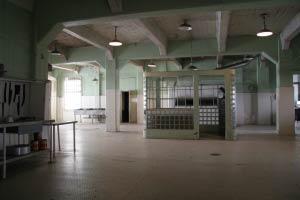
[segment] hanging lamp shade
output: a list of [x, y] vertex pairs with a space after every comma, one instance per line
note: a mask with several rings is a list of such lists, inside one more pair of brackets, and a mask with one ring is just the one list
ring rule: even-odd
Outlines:
[[261, 15], [261, 16], [263, 20], [263, 29], [259, 31], [256, 35], [259, 37], [267, 37], [273, 35], [273, 32], [266, 27], [266, 17], [269, 16], [265, 13], [264, 13], [262, 14]]
[[188, 24], [186, 19], [182, 22], [184, 23], [179, 26], [178, 27], [179, 30], [184, 31], [189, 31], [193, 30], [193, 29], [192, 25]]
[[190, 70], [195, 70], [195, 71], [199, 69], [196, 67], [197, 66], [192, 65], [190, 66], [189, 67]]
[[153, 68], [157, 67], [157, 65], [152, 61], [146, 66]]
[[54, 44], [54, 48], [51, 52], [52, 56], [53, 55], [59, 56], [63, 54], [59, 51], [58, 52], [57, 46], [56, 42], [57, 43], [55, 40]]
[[192, 30], [192, 26], [189, 24], [188, 24], [186, 19], [185, 19], [183, 24], [181, 24], [178, 28], [179, 30], [184, 31], [191, 31]]
[[113, 40], [109, 42], [109, 45], [111, 46], [118, 47], [116, 46], [121, 46], [124, 44], [122, 42], [117, 39], [117, 28], [115, 25], [115, 35]]

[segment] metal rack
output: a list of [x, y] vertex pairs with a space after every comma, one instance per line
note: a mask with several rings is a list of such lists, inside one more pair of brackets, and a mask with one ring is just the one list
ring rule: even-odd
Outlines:
[[193, 93], [192, 80], [192, 76], [184, 78], [186, 79], [190, 79], [190, 85], [180, 85], [179, 82], [180, 77], [170, 77], [146, 78], [145, 100], [146, 114], [146, 128], [149, 129], [194, 129], [193, 104]]
[[[6, 177], [6, 164], [9, 163], [35, 155], [39, 154], [37, 153], [31, 153], [26, 155], [15, 157], [7, 157], [7, 155], [6, 136], [9, 134], [15, 134], [20, 135], [31, 134], [42, 131], [42, 127], [43, 121], [39, 120], [41, 121], [36, 121], [20, 122], [12, 123], [0, 124], [0, 128], [2, 129], [3, 143], [2, 158], [2, 162], [0, 162], [0, 166], [2, 164], [3, 172], [2, 176], [4, 180]], [[10, 132], [6, 131], [10, 128], [13, 128], [17, 130], [16, 132]]]

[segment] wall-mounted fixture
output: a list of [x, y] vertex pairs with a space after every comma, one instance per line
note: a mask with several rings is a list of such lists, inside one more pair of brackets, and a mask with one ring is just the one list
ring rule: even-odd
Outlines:
[[124, 45], [122, 43], [122, 42], [117, 39], [117, 26], [113, 27], [115, 28], [115, 32], [114, 39], [110, 42], [109, 43], [110, 46], [114, 46], [115, 47]]
[[262, 14], [261, 15], [261, 16], [263, 20], [263, 29], [258, 32], [257, 35], [259, 37], [267, 37], [273, 35], [273, 32], [271, 30], [267, 29], [266, 24], [266, 16], [267, 18], [268, 14], [264, 13]]
[[58, 52], [57, 45], [57, 41], [54, 41], [54, 48], [51, 52], [51, 54], [57, 56], [61, 56], [62, 54], [59, 50]]
[[192, 26], [189, 24], [188, 24], [186, 19], [185, 19], [183, 24], [181, 24], [178, 28], [179, 30], [184, 31], [191, 31], [192, 30]]
[[153, 68], [157, 67], [157, 65], [151, 60], [149, 64], [146, 66]]

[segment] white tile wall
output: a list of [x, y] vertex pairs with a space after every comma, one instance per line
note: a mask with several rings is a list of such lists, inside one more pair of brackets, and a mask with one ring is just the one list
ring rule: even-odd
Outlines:
[[276, 116], [276, 101], [274, 98], [274, 93], [237, 93], [237, 125], [249, 125], [253, 124], [262, 125], [270, 125], [274, 124]]

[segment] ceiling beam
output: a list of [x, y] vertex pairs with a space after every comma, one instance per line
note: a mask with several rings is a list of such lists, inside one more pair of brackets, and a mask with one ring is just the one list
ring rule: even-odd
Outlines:
[[287, 50], [288, 49], [290, 45], [290, 41], [297, 35], [300, 33], [300, 11], [285, 27], [281, 33], [280, 36], [283, 50]]
[[131, 62], [134, 66], [135, 65], [139, 67], [142, 67], [142, 69], [145, 65], [145, 61], [141, 60], [130, 60], [130, 64]]
[[173, 59], [171, 59], [175, 64], [178, 68], [178, 70], [182, 70], [183, 68], [183, 66], [181, 62], [179, 62], [181, 61], [175, 58]]
[[220, 52], [225, 52], [226, 50], [226, 45], [228, 33], [230, 18], [230, 11], [219, 11], [215, 13], [217, 18], [216, 23], [217, 36], [218, 50]]
[[78, 27], [74, 27], [64, 28], [63, 31], [68, 34], [89, 44], [97, 48], [100, 48], [105, 50], [108, 57], [111, 61], [113, 58], [113, 52], [112, 54], [113, 48], [108, 45], [109, 41], [109, 40], [103, 38], [96, 32], [92, 30], [85, 26], [82, 26]]
[[166, 55], [167, 53], [167, 38], [164, 32], [157, 26], [153, 20], [145, 19], [134, 19], [133, 22], [135, 24], [142, 29], [144, 33], [159, 49], [160, 55]]
[[222, 67], [223, 59], [223, 55], [219, 55], [216, 57], [217, 61], [217, 68], [221, 68]]
[[54, 68], [64, 70], [71, 71], [79, 73], [80, 69], [80, 67], [75, 65], [55, 65], [55, 64], [51, 66]]
[[111, 11], [113, 13], [119, 13], [123, 11], [122, 0], [107, 0]]

